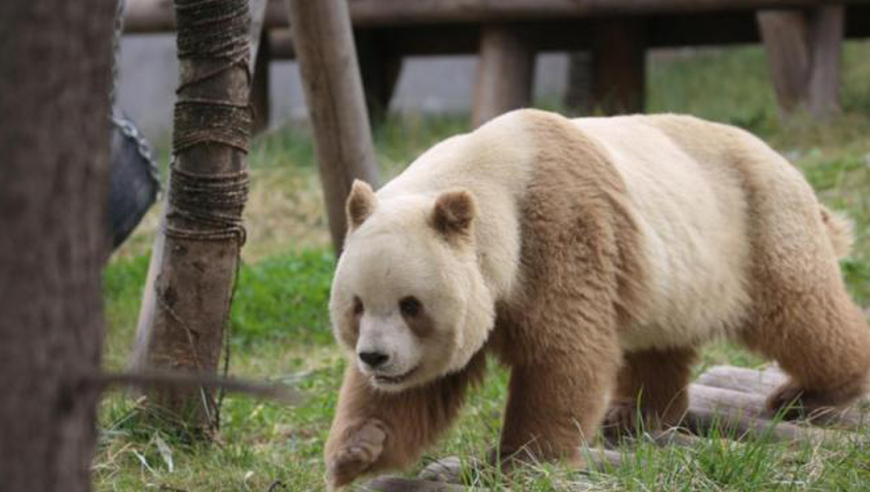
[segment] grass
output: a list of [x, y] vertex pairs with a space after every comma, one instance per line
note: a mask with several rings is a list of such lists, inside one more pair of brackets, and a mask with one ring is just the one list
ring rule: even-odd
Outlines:
[[[252, 189], [246, 216], [249, 234], [232, 315], [232, 374], [283, 382], [297, 388], [306, 398], [294, 408], [230, 395], [224, 402], [222, 431], [216, 444], [191, 443], [167, 433], [160, 425], [139, 419], [139, 400], [122, 394], [108, 394], [101, 406], [99, 447], [94, 464], [96, 490], [243, 490], [322, 490], [323, 465], [321, 456], [345, 362], [331, 340], [326, 305], [333, 264], [311, 140], [304, 128], [291, 127], [258, 139], [251, 154]], [[649, 110], [683, 112], [742, 126], [762, 136], [798, 166], [827, 205], [847, 212], [855, 223], [857, 240], [853, 255], [841, 264], [849, 289], [861, 305], [870, 306], [870, 100], [870, 43], [849, 43], [844, 57], [843, 115], [820, 123], [804, 117], [785, 123], [779, 120], [761, 51], [756, 48], [705, 51], [654, 57], [649, 70]], [[661, 448], [642, 442], [632, 447], [633, 457], [617, 468], [584, 474], [551, 464], [531, 465], [508, 478], [491, 470], [468, 474], [469, 482], [495, 490], [730, 490], [863, 490], [870, 481], [870, 440], [794, 448], [757, 441], [735, 443], [725, 439], [706, 439], [698, 448]], [[104, 289], [108, 330], [104, 365], [117, 370], [123, 367], [131, 349], [152, 234], [157, 226], [156, 211], [152, 211], [128, 243], [114, 256], [105, 273]], [[481, 458], [497, 442], [507, 385], [507, 371], [491, 362], [487, 382], [473, 392], [457, 423], [412, 473], [432, 459], [452, 455]], [[392, 116], [374, 135], [384, 175], [394, 175], [417, 154], [448, 135], [467, 130], [466, 116]], [[697, 370], [722, 362], [753, 367], [764, 361], [735, 346], [722, 343], [708, 347]]]

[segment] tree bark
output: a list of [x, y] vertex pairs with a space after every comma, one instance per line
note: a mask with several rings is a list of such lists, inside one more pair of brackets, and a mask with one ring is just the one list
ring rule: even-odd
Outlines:
[[[174, 133], [175, 162], [170, 179], [162, 235], [157, 238], [138, 328], [133, 367], [215, 373], [219, 367], [240, 249], [245, 237], [240, 221], [247, 190], [245, 158], [250, 132], [249, 88], [249, 17], [246, 2], [213, 3], [214, 11], [198, 11], [205, 3], [197, 0], [176, 0], [176, 15], [179, 20], [179, 48], [180, 76]], [[183, 420], [185, 428], [196, 432], [214, 430], [219, 426], [219, 399], [210, 389], [159, 389], [150, 393], [152, 404]], [[217, 37], [215, 33], [229, 33], [229, 39]], [[218, 18], [209, 22], [206, 31], [199, 24]]]
[[108, 249], [106, 203], [110, 130], [108, 125], [112, 29], [115, 6], [113, 2], [71, 2], [64, 0], [6, 1], [0, 2], [0, 180], [0, 324], [0, 491], [90, 491], [89, 468], [95, 441], [95, 417], [98, 394], [93, 378], [100, 366], [103, 334], [101, 272]]

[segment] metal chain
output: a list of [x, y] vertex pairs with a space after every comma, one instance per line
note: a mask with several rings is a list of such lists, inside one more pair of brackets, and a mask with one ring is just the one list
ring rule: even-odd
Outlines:
[[159, 195], [160, 191], [159, 167], [150, 146], [144, 136], [116, 107], [116, 101], [120, 75], [120, 48], [124, 25], [124, 13], [126, 5], [126, 0], [118, 0], [116, 10], [114, 22], [113, 53], [112, 85], [109, 96], [110, 100], [110, 112], [109, 119], [121, 132], [124, 136], [135, 141], [138, 155], [148, 163], [150, 177], [157, 185]]

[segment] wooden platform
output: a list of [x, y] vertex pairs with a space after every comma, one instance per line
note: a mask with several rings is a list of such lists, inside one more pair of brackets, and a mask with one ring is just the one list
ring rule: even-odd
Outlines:
[[[661, 446], [692, 446], [702, 442], [712, 429], [718, 429], [717, 435], [728, 435], [738, 440], [761, 439], [770, 442], [809, 442], [816, 444], [848, 438], [857, 438], [855, 431], [870, 423], [870, 400], [866, 399], [850, 408], [832, 411], [824, 415], [825, 426], [811, 425], [805, 421], [783, 422], [763, 406], [767, 395], [786, 381], [786, 376], [774, 365], [761, 370], [755, 370], [731, 366], [714, 366], [699, 376], [689, 389], [690, 407], [682, 428], [659, 432], [646, 436]], [[390, 492], [458, 492], [472, 489], [461, 485], [461, 460], [457, 457], [447, 457], [431, 464], [422, 471], [416, 480], [389, 476], [380, 477], [357, 486], [355, 490]], [[622, 446], [618, 451], [606, 443], [598, 447], [583, 449], [590, 467], [605, 470], [620, 463], [631, 454], [630, 445]]]

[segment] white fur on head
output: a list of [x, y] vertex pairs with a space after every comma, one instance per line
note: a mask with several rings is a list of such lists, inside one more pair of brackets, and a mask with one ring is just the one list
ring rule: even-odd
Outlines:
[[[494, 301], [481, 273], [473, 238], [460, 241], [453, 240], [470, 231], [475, 211], [473, 197], [467, 192], [449, 192], [445, 201], [428, 195], [411, 194], [380, 200], [376, 209], [349, 235], [334, 278], [330, 302], [330, 312], [337, 340], [345, 347], [362, 373], [368, 375], [374, 387], [393, 392], [420, 385], [449, 373], [461, 370], [483, 346], [494, 323]], [[427, 316], [427, 329], [423, 334], [401, 313], [400, 302], [408, 296], [419, 300], [421, 312]], [[378, 352], [389, 356], [389, 362], [375, 368], [367, 366], [358, 355], [364, 352]], [[435, 219], [441, 213], [442, 225], [448, 229], [435, 229]]]

